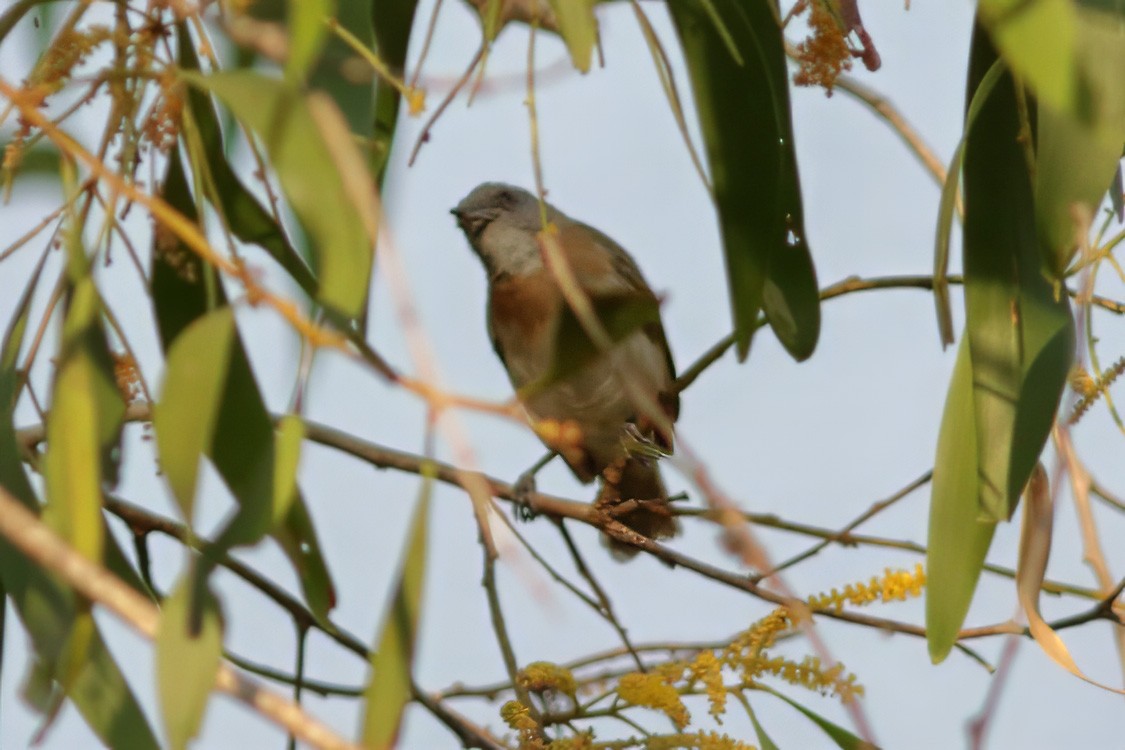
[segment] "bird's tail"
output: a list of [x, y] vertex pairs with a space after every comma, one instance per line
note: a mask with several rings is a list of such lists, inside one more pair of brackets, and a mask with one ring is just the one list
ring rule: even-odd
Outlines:
[[[615, 519], [637, 533], [654, 540], [671, 538], [679, 532], [679, 525], [669, 508], [668, 495], [661, 477], [656, 461], [638, 457], [627, 457], [620, 466], [611, 467], [604, 472], [603, 482], [595, 504], [613, 514], [614, 507], [633, 501], [639, 504], [636, 508], [615, 514]], [[638, 553], [638, 548], [607, 536], [602, 539], [616, 559], [624, 561], [632, 558]]]

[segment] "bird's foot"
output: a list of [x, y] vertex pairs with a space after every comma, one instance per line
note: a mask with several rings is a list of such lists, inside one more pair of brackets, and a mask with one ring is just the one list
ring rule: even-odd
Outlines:
[[537, 489], [534, 470], [522, 473], [513, 486], [513, 516], [517, 521], [526, 522], [534, 519], [537, 515], [532, 506], [531, 500]]

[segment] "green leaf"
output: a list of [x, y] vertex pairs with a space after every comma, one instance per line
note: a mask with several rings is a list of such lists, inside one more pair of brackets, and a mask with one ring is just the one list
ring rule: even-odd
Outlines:
[[[255, 244], [267, 251], [310, 297], [315, 296], [317, 283], [306, 263], [293, 247], [281, 226], [245, 186], [229, 163], [215, 107], [208, 92], [189, 87], [185, 103], [191, 117], [185, 125], [185, 132], [197, 132], [202, 159], [194, 165], [196, 172], [206, 170], [210, 180], [204, 180], [207, 199], [220, 210], [232, 233], [241, 241]], [[199, 71], [199, 61], [185, 22], [177, 25], [178, 63], [183, 70]], [[189, 214], [193, 219], [196, 214], [193, 208]]]
[[78, 282], [72, 293], [64, 324], [62, 348], [58, 363], [47, 422], [47, 447], [43, 462], [48, 504], [43, 518], [78, 551], [92, 560], [101, 560], [103, 530], [101, 520], [102, 484], [116, 481], [115, 458], [124, 405], [116, 387], [105, 341], [99, 325], [101, 304], [91, 277]]
[[1002, 58], [1034, 91], [1041, 102], [1063, 109], [1070, 109], [1077, 97], [1074, 57], [1076, 49], [1075, 10], [1073, 0], [981, 0], [978, 7], [978, 18], [989, 33]]
[[285, 68], [286, 77], [297, 82], [303, 81], [310, 67], [318, 58], [327, 35], [326, 20], [335, 14], [335, 3], [331, 0], [289, 0], [287, 4], [288, 9], [289, 53]]
[[844, 750], [876, 750], [876, 746], [863, 740], [845, 729], [831, 722], [779, 692], [766, 686], [760, 686], [760, 688], [779, 698], [802, 713], [820, 728], [836, 745]]
[[238, 118], [257, 133], [265, 145], [283, 187], [299, 219], [310, 234], [318, 286], [316, 299], [346, 318], [356, 318], [365, 303], [372, 264], [374, 238], [369, 235], [361, 213], [375, 210], [363, 184], [354, 175], [354, 166], [363, 163], [353, 144], [334, 129], [333, 110], [325, 109], [291, 85], [252, 71], [238, 71], [205, 76], [183, 71], [186, 81], [215, 93]]
[[934, 267], [934, 295], [940, 334], [943, 347], [954, 342], [952, 317], [948, 293], [948, 261], [953, 219], [963, 163], [964, 149], [967, 137], [983, 104], [991, 94], [994, 87], [1006, 70], [1001, 62], [996, 60], [981, 80], [972, 96], [965, 119], [964, 133], [955, 150], [947, 171], [941, 194], [936, 236]]
[[[212, 552], [218, 552], [234, 544], [255, 542], [274, 524], [275, 433], [243, 345], [236, 329], [231, 344], [215, 436], [206, 453], [243, 509], [223, 533]], [[227, 305], [222, 286], [214, 269], [197, 263], [189, 250], [176, 241], [166, 248], [154, 243], [152, 261], [152, 294], [162, 344], [166, 352], [191, 323], [213, 309]], [[282, 524], [272, 531], [296, 569], [311, 610], [323, 617], [335, 602], [335, 591], [312, 523], [299, 492]], [[163, 184], [163, 197], [173, 207], [192, 218], [196, 214], [178, 157], [172, 154]]]
[[116, 663], [99, 634], [88, 649], [85, 667], [73, 685], [69, 697], [94, 732], [107, 747], [135, 750], [157, 750], [160, 746], [150, 725]]
[[190, 573], [182, 578], [170, 596], [163, 603], [155, 644], [158, 693], [166, 731], [171, 747], [180, 750], [198, 733], [211, 691], [215, 688], [216, 675], [221, 662], [223, 625], [218, 602], [208, 588], [203, 598], [201, 625], [196, 633], [190, 625], [192, 590], [195, 584], [195, 575]]
[[[361, 75], [356, 75], [356, 54], [344, 41], [335, 35], [329, 35], [324, 42], [309, 74], [308, 88], [321, 90], [333, 100], [343, 113], [353, 134], [365, 140], [371, 137], [373, 118], [372, 106], [374, 89], [369, 77], [362, 76], [370, 69], [360, 68]], [[336, 20], [340, 27], [348, 31], [369, 49], [374, 42], [372, 26], [373, 17], [382, 20], [382, 15], [373, 15], [372, 8], [374, 0], [348, 0], [335, 4]], [[248, 14], [257, 19], [286, 25], [292, 21], [292, 5], [300, 4], [303, 0], [257, 0], [249, 6]], [[319, 5], [325, 0], [315, 0], [310, 4]]]
[[377, 646], [371, 657], [373, 677], [364, 694], [365, 707], [362, 728], [362, 744], [375, 750], [394, 747], [401, 723], [402, 713], [412, 697], [411, 674], [416, 648], [416, 639], [421, 608], [427, 548], [427, 528], [433, 477], [424, 473], [420, 498], [412, 521], [399, 580], [389, 609], [381, 626]]
[[[981, 513], [994, 522], [1009, 518], [1045, 443], [1056, 410], [1072, 354], [1073, 330], [1068, 295], [1044, 277], [1036, 230], [1036, 217], [1026, 150], [1021, 139], [1021, 116], [1012, 75], [1006, 73], [997, 83], [968, 134], [964, 156], [965, 214], [963, 246], [967, 329], [972, 363], [979, 461]], [[974, 36], [970, 68], [970, 92], [993, 64], [996, 56], [979, 27]]]
[[[342, 112], [351, 132], [365, 141], [372, 137], [375, 119], [374, 106], [375, 89], [370, 80], [347, 73], [346, 67], [349, 63], [354, 66], [357, 54], [344, 42], [333, 34], [326, 42], [318, 63], [310, 75], [309, 82], [310, 87], [325, 92]], [[372, 9], [377, 0], [347, 0], [338, 4], [336, 19], [341, 28], [345, 29], [370, 49], [375, 43], [373, 20], [383, 21], [383, 16]], [[414, 5], [416, 0], [399, 0], [399, 4]], [[408, 31], [402, 42], [404, 46], [410, 38]], [[391, 68], [400, 72], [403, 66]], [[382, 56], [382, 46], [378, 50]], [[387, 57], [383, 59], [390, 64]]]
[[746, 702], [746, 707], [757, 736], [760, 750], [780, 750], [768, 735], [759, 722], [755, 713], [750, 706], [749, 702]]
[[[1125, 75], [1125, 25], [1119, 15], [1079, 8], [1075, 19], [1079, 43], [1075, 53], [1081, 97], [1068, 110], [1041, 100], [1038, 115], [1038, 142], [1035, 194], [1038, 227], [1048, 268], [1057, 279], [1062, 277], [1079, 244], [1078, 231], [1086, 231], [1117, 170], [1125, 141], [1125, 92], [1119, 84]], [[1086, 216], [1076, 215], [1075, 204], [1084, 207]]]
[[[35, 493], [26, 475], [15, 430], [14, 417], [20, 380], [18, 369], [18, 360], [28, 322], [32, 302], [47, 256], [45, 253], [28, 279], [25, 289], [16, 307], [12, 318], [8, 325], [0, 352], [0, 485], [30, 509], [38, 511], [38, 504]], [[0, 548], [6, 546], [7, 542], [0, 542]]]
[[[722, 233], [738, 354], [742, 360], [747, 356], [763, 297], [771, 259], [787, 250], [790, 229], [803, 240], [803, 228], [789, 225], [788, 220], [803, 215], [792, 132], [785, 52], [774, 5], [766, 2], [743, 3], [736, 0], [714, 0], [708, 3], [671, 3], [668, 7], [678, 34], [692, 82], [694, 97], [707, 150]], [[808, 333], [791, 343], [799, 354], [808, 349]], [[774, 281], [780, 285], [788, 278], [783, 272]], [[808, 317], [794, 315], [795, 321]], [[794, 293], [793, 300], [804, 298]]]
[[235, 328], [232, 310], [226, 306], [196, 320], [184, 330], [169, 349], [161, 398], [155, 409], [154, 424], [161, 465], [186, 521], [190, 524], [194, 521], [193, 509], [200, 461], [212, 444], [227, 374]]
[[282, 523], [289, 514], [297, 495], [297, 473], [301, 451], [301, 445], [305, 435], [305, 426], [303, 421], [298, 415], [288, 414], [280, 419], [277, 427], [273, 485], [274, 495], [272, 518], [274, 526]]
[[794, 244], [776, 250], [770, 259], [768, 274], [763, 291], [763, 308], [772, 330], [784, 347], [795, 360], [803, 361], [811, 356], [817, 344], [820, 330], [820, 298], [816, 274], [811, 255], [802, 234], [794, 234], [799, 238]]
[[313, 522], [299, 489], [282, 523], [274, 528], [271, 533], [297, 572], [305, 599], [310, 611], [323, 621], [336, 603], [336, 593]]
[[981, 520], [979, 511], [977, 429], [973, 398], [973, 376], [968, 337], [962, 337], [945, 404], [934, 464], [927, 548], [925, 609], [927, 643], [930, 656], [935, 664], [944, 660], [952, 648], [966, 616], [995, 530], [995, 523]]
[[[405, 70], [407, 49], [418, 0], [371, 0], [371, 17], [374, 21], [374, 33], [378, 53], [385, 64], [393, 70]], [[376, 81], [374, 108], [374, 128], [371, 158], [371, 171], [374, 176], [381, 191], [393, 143], [402, 97], [395, 87], [380, 79]]]
[[[69, 697], [97, 737], [108, 747], [156, 750], [158, 744], [143, 712], [96, 629], [92, 638], [85, 644], [83, 665], [71, 681]], [[18, 552], [5, 540], [0, 540], [0, 586], [5, 590], [32, 642], [38, 662], [54, 667], [75, 615], [73, 594]], [[42, 260], [30, 277], [0, 347], [0, 486], [30, 509], [38, 510], [38, 501], [22, 465], [13, 421], [16, 402], [18, 356], [27, 326], [31, 303], [42, 267]]]
[[560, 34], [566, 43], [573, 65], [583, 73], [588, 72], [591, 65], [593, 50], [598, 38], [598, 23], [593, 9], [598, 0], [550, 0], [550, 5], [556, 16]]

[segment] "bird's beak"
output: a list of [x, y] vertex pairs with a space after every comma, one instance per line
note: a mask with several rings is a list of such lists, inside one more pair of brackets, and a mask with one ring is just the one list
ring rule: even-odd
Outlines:
[[456, 217], [459, 228], [471, 239], [475, 239], [482, 233], [484, 228], [492, 218], [477, 212], [457, 208], [453, 208], [450, 213]]

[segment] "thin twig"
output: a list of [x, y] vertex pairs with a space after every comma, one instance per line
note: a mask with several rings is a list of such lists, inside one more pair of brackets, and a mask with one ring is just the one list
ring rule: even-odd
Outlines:
[[817, 554], [826, 547], [833, 543], [838, 542], [857, 527], [879, 513], [893, 505], [929, 482], [932, 477], [932, 470], [926, 472], [886, 499], [878, 501], [833, 535], [777, 565], [772, 570], [753, 576], [754, 580], [759, 581], [764, 580]]
[[[88, 600], [103, 606], [144, 636], [151, 640], [155, 638], [159, 621], [159, 613], [153, 603], [97, 563], [90, 560], [75, 550], [6, 491], [0, 487], [0, 533], [37, 565], [55, 574]], [[324, 750], [358, 750], [358, 746], [341, 737], [290, 701], [253, 680], [236, 672], [229, 665], [221, 664], [216, 675], [216, 688], [230, 695], [269, 721], [292, 733], [314, 747]]]
[[641, 672], [647, 671], [629, 638], [626, 630], [618, 619], [613, 609], [611, 601], [589, 568], [572, 538], [563, 521], [559, 520], [556, 525], [560, 532], [579, 572], [588, 582], [598, 598], [602, 614], [617, 632], [624, 646]]

